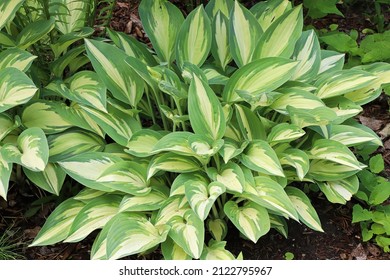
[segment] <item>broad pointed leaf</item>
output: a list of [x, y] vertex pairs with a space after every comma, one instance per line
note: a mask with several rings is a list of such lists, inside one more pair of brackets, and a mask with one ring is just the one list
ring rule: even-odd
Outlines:
[[173, 132], [166, 135], [159, 140], [154, 146], [152, 152], [155, 153], [166, 152], [168, 151], [183, 155], [193, 155], [193, 151], [190, 147], [188, 140], [189, 137], [195, 134], [188, 132], [184, 132], [178, 131], [180, 132]]
[[305, 134], [305, 131], [294, 124], [282, 123], [273, 127], [271, 131], [268, 135], [267, 140], [268, 142], [273, 144], [276, 143], [280, 143], [291, 142], [301, 137]]
[[346, 146], [353, 146], [364, 143], [373, 143], [381, 147], [382, 143], [379, 137], [374, 133], [370, 133], [360, 128], [347, 125], [332, 125], [330, 132], [330, 139], [336, 141], [337, 141]]
[[321, 59], [320, 68], [318, 73], [328, 73], [334, 71], [342, 70], [344, 65], [344, 62], [345, 54], [336, 52], [335, 51], [325, 50], [321, 50]]
[[227, 241], [220, 241], [210, 240], [210, 241], [207, 247], [206, 245], [203, 250], [202, 254], [200, 258], [202, 260], [234, 260], [236, 259], [232, 253], [226, 249], [225, 250], [226, 242]]
[[242, 193], [244, 189], [245, 183], [245, 177], [243, 172], [240, 166], [233, 162], [229, 162], [223, 166], [219, 172], [215, 169], [209, 169], [208, 172], [212, 179], [224, 185], [228, 192], [238, 193]]
[[341, 180], [333, 181], [321, 182], [317, 182], [320, 189], [325, 195], [330, 202], [335, 203], [346, 204], [346, 202], [350, 200], [354, 194], [356, 194], [359, 188], [359, 181], [357, 175], [352, 176]]
[[[7, 196], [9, 184], [9, 180], [11, 175], [12, 169], [12, 163], [9, 163], [3, 159], [3, 157], [0, 152], [0, 196], [5, 200], [7, 200]], [[0, 150], [1, 152], [1, 148]]]
[[36, 185], [44, 190], [45, 190], [58, 196], [65, 180], [66, 174], [59, 166], [53, 163], [48, 163], [43, 171], [38, 172], [34, 172], [26, 168], [23, 169], [24, 172], [28, 179]]
[[165, 201], [157, 214], [155, 221], [156, 226], [170, 223], [170, 221], [176, 217], [183, 217], [186, 211], [191, 210], [192, 213], [197, 217], [195, 213], [193, 213], [191, 209], [185, 196], [183, 195], [173, 195], [175, 196], [171, 196]]
[[166, 187], [152, 187], [151, 191], [147, 195], [137, 196], [128, 195], [123, 198], [121, 202], [119, 211], [122, 212], [148, 211], [159, 210], [162, 205], [169, 197], [169, 189]]
[[38, 41], [47, 35], [54, 27], [54, 19], [52, 18], [48, 20], [41, 20], [30, 23], [18, 34], [16, 39], [18, 48], [22, 49], [26, 49], [30, 46]]
[[23, 4], [24, 0], [13, 0], [11, 1], [2, 1], [0, 4], [0, 31], [5, 25], [5, 24], [12, 21], [17, 11], [21, 6]]
[[187, 254], [182, 248], [169, 237], [161, 245], [161, 250], [164, 257], [164, 260], [190, 260], [193, 258]]
[[126, 146], [127, 148], [125, 151], [130, 154], [139, 157], [147, 157], [152, 155], [156, 152], [153, 151], [155, 146], [159, 141], [162, 137], [163, 136], [159, 133], [155, 131], [147, 129], [143, 129], [134, 133], [129, 141]]
[[231, 9], [232, 9], [234, 5], [234, 1], [232, 0], [209, 0], [205, 8], [205, 10], [207, 13], [210, 19], [214, 19], [219, 11], [226, 17], [229, 17]]
[[309, 126], [325, 126], [332, 123], [337, 117], [336, 113], [331, 109], [325, 106], [319, 107], [313, 109], [309, 109], [295, 108], [287, 105], [287, 110], [293, 124], [301, 128]]
[[225, 220], [223, 219], [218, 219], [208, 219], [207, 222], [207, 226], [208, 230], [214, 239], [218, 241], [222, 241], [226, 237], [228, 229], [228, 226]]
[[309, 157], [305, 152], [299, 149], [291, 148], [284, 151], [283, 152], [280, 156], [280, 161], [282, 165], [287, 165], [291, 166], [296, 169], [296, 171], [298, 178], [302, 181], [309, 170], [310, 166]]
[[232, 59], [230, 51], [228, 31], [229, 26], [228, 23], [228, 18], [220, 11], [218, 11], [212, 22], [212, 32], [213, 34], [212, 39], [211, 52], [218, 65], [221, 66], [222, 70], [225, 70], [226, 66]]
[[291, 9], [291, 5], [290, 1], [286, 0], [272, 0], [260, 2], [253, 6], [250, 10], [257, 19], [260, 25], [264, 31], [268, 29], [271, 24], [280, 17], [286, 12]]
[[236, 104], [235, 106], [235, 110], [237, 121], [241, 130], [241, 132], [245, 139], [250, 141], [257, 140], [265, 140], [266, 136], [266, 132], [264, 127], [261, 121], [254, 112], [253, 112], [247, 107]]
[[33, 55], [29, 52], [21, 50], [17, 48], [11, 48], [5, 50], [0, 53], [0, 70], [1, 70], [8, 67], [12, 67], [17, 69], [23, 72], [27, 71], [30, 67], [32, 63], [37, 57], [38, 56]]
[[359, 171], [366, 166], [362, 165], [359, 169], [354, 166], [352, 167], [348, 165], [340, 164], [334, 161], [318, 159], [311, 161], [308, 176], [312, 178], [317, 181], [335, 181], [344, 179], [350, 177], [355, 174]]

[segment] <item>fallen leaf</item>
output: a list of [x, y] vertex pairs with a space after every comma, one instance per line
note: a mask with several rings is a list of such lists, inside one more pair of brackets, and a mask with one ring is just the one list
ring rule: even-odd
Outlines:
[[367, 254], [362, 244], [358, 244], [356, 248], [351, 252], [351, 256], [357, 260], [366, 260], [367, 258]]

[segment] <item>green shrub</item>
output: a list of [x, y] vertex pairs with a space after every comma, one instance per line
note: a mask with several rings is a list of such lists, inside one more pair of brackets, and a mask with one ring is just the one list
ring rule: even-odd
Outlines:
[[[91, 259], [117, 259], [130, 255], [153, 250], [160, 246], [165, 259], [235, 259], [225, 248], [225, 239], [230, 222], [240, 231], [243, 237], [255, 242], [273, 227], [287, 237], [286, 218], [296, 220], [317, 231], [322, 231], [320, 220], [303, 189], [305, 185], [317, 185], [330, 201], [347, 201], [358, 191], [359, 181], [356, 174], [364, 168], [351, 150], [366, 145], [380, 146], [381, 142], [374, 132], [352, 119], [362, 111], [362, 105], [376, 98], [381, 91], [381, 85], [389, 82], [390, 65], [383, 63], [343, 70], [344, 54], [321, 50], [316, 34], [312, 31], [302, 32], [303, 22], [301, 5], [293, 8], [289, 1], [278, 0], [258, 3], [249, 11], [237, 2], [216, 0], [197, 8], [184, 18], [179, 9], [167, 1], [142, 0], [139, 9], [141, 20], [153, 46], [153, 51], [125, 34], [109, 31], [110, 41], [99, 39], [86, 39], [85, 43], [60, 54], [54, 64], [50, 81], [37, 91], [37, 87], [22, 71], [7, 67], [0, 71], [0, 81], [4, 87], [1, 106], [3, 124], [1, 156], [2, 197], [6, 197], [8, 180], [12, 171], [12, 165], [22, 166], [26, 176], [38, 186], [58, 193], [67, 175], [86, 187], [79, 194], [66, 200], [53, 211], [31, 246], [49, 245], [59, 242], [78, 242], [97, 229], [101, 229], [92, 247]], [[80, 67], [69, 66], [65, 76], [63, 60], [73, 64], [84, 49], [94, 70], [75, 71]], [[12, 88], [17, 99], [5, 93]]]

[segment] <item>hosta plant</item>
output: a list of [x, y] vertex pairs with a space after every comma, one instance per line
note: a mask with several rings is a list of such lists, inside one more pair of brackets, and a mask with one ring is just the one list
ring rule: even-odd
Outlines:
[[[66, 200], [53, 211], [31, 246], [49, 245], [59, 242], [78, 242], [96, 230], [100, 230], [91, 250], [91, 259], [115, 259], [160, 248], [165, 259], [238, 259], [225, 247], [228, 227], [235, 226], [244, 238], [256, 242], [273, 227], [287, 237], [287, 218], [303, 223], [314, 230], [322, 231], [321, 222], [306, 193], [305, 186], [316, 185], [331, 202], [335, 196], [341, 200], [349, 200], [359, 187], [357, 173], [365, 167], [353, 153], [353, 149], [366, 145], [381, 145], [380, 139], [369, 129], [357, 123], [353, 118], [362, 111], [362, 105], [376, 98], [381, 93], [381, 85], [389, 82], [389, 64], [376, 64], [343, 70], [344, 55], [336, 52], [321, 50], [315, 32], [303, 30], [302, 6], [293, 7], [288, 0], [273, 0], [259, 3], [249, 10], [236, 1], [211, 0], [206, 7], [199, 6], [185, 18], [177, 7], [167, 1], [143, 0], [139, 7], [140, 17], [153, 49], [122, 33], [109, 30], [107, 39], [86, 39], [83, 47], [92, 67], [65, 77], [58, 75], [36, 93], [32, 84], [30, 94], [35, 97], [20, 108], [17, 120], [23, 131], [2, 146], [2, 180], [6, 183], [11, 164], [22, 166], [28, 176], [36, 185], [61, 184], [65, 177], [86, 187], [79, 194]], [[6, 140], [15, 120], [4, 117], [10, 128], [3, 133]]]

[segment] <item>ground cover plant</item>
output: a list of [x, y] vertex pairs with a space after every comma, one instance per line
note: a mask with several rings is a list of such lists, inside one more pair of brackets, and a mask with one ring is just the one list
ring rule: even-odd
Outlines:
[[[91, 35], [82, 12], [75, 21], [75, 13], [61, 19], [43, 13], [47, 27], [39, 38], [26, 36], [27, 32], [13, 27], [22, 2], [3, 6], [5, 32], [0, 33], [9, 45], [3, 43], [0, 55], [13, 57], [39, 40], [39, 46], [49, 46], [54, 55], [41, 76], [35, 76], [33, 56], [24, 52], [29, 59], [12, 60], [0, 70], [2, 90], [1, 195], [7, 197], [8, 184], [24, 176], [44, 190], [58, 194], [66, 183], [85, 186], [81, 192], [60, 204], [48, 218], [31, 246], [48, 245], [60, 242], [78, 242], [97, 229], [101, 229], [92, 247], [91, 259], [115, 259], [160, 248], [165, 259], [239, 259], [225, 248], [228, 225], [233, 224], [241, 233], [243, 238], [256, 242], [273, 227], [287, 237], [286, 219], [296, 220], [317, 231], [323, 231], [318, 216], [307, 195], [308, 191], [322, 191], [331, 202], [346, 203], [359, 189], [358, 173], [366, 167], [358, 159], [367, 146], [379, 147], [381, 142], [374, 132], [352, 118], [362, 111], [362, 106], [378, 97], [384, 84], [389, 83], [389, 64], [380, 63], [344, 69], [344, 54], [321, 49], [315, 31], [303, 31], [302, 7], [283, 0], [260, 2], [249, 10], [234, 1], [210, 1], [206, 7], [199, 6], [185, 18], [177, 7], [166, 1], [143, 0], [139, 8], [142, 24], [153, 46], [153, 50], [125, 34], [108, 30], [109, 39], [96, 38], [82, 39]], [[72, 22], [80, 22], [74, 27], [61, 29]], [[53, 42], [44, 44], [51, 36], [56, 36]], [[90, 62], [92, 67], [80, 68]]]

